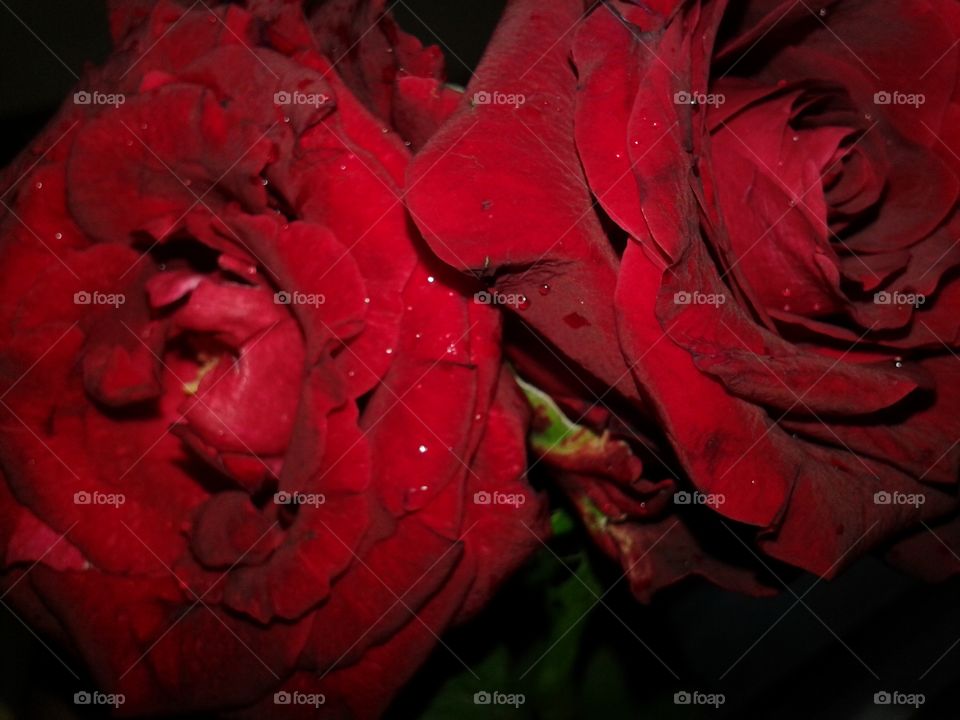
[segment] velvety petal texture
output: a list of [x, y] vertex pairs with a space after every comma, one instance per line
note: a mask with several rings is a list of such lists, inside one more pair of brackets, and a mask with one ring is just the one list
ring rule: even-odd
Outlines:
[[[764, 592], [729, 545], [771, 558], [829, 577], [871, 548], [883, 547], [903, 567], [936, 545], [936, 528], [955, 538], [960, 428], [956, 388], [958, 333], [958, 150], [956, 130], [960, 23], [952, 2], [823, 2], [814, 9], [788, 2], [559, 3], [548, 10], [535, 0], [513, 0], [467, 92], [467, 98], [421, 150], [408, 174], [410, 204], [432, 249], [446, 262], [526, 297], [510, 311], [509, 352], [523, 378], [553, 397], [571, 421], [603, 438], [617, 439], [638, 464], [574, 462], [561, 448], [539, 447], [602, 548], [622, 561], [639, 598], [690, 573], [750, 592]], [[938, 553], [926, 577], [945, 577], [960, 570], [955, 559]], [[482, 90], [527, 99], [517, 105], [475, 102]]]
[[[373, 717], [381, 712], [449, 626], [472, 615], [535, 548], [546, 529], [542, 502], [525, 481], [528, 409], [501, 357], [501, 320], [494, 308], [474, 302], [475, 283], [435, 262], [409, 218], [400, 195], [412, 143], [425, 141], [448, 108], [439, 54], [402, 33], [377, 2], [322, 2], [308, 18], [302, 2], [258, 1], [191, 6], [165, 1], [117, 3], [111, 22], [118, 49], [102, 68], [92, 70], [40, 138], [3, 175], [5, 210], [0, 221], [0, 393], [0, 577], [7, 601], [85, 663], [102, 690], [125, 694], [125, 714], [238, 713], [254, 717], [298, 717], [308, 709], [273, 695], [297, 692], [324, 698], [311, 717]], [[475, 502], [480, 491], [522, 499], [513, 505]], [[364, 45], [340, 65], [340, 45], [364, 35]]]

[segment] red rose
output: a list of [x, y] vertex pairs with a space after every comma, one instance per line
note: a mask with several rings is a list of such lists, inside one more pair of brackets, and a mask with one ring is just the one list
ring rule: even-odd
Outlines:
[[[5, 603], [82, 658], [102, 690], [125, 695], [124, 714], [240, 710], [254, 717], [316, 714], [296, 699], [324, 700], [322, 711], [337, 716], [375, 716], [431, 650], [440, 632], [476, 610], [538, 541], [525, 526], [543, 530], [541, 504], [522, 479], [527, 410], [510, 374], [502, 370], [498, 313], [470, 300], [471, 287], [430, 260], [404, 211], [398, 190], [409, 155], [402, 141], [364, 108], [318, 48], [298, 3], [263, 2], [192, 9], [165, 2], [124, 4], [112, 16], [119, 49], [102, 70], [92, 71], [40, 140], [5, 172], [0, 248], [2, 416], [0, 423], [0, 545]], [[514, 505], [482, 503], [485, 491], [516, 497]]]
[[680, 505], [705, 504], [701, 515], [740, 522], [717, 533], [735, 546], [829, 576], [869, 548], [913, 532], [893, 556], [916, 561], [930, 578], [960, 570], [940, 540], [960, 539], [955, 516], [960, 445], [960, 367], [956, 355], [960, 294], [957, 200], [960, 145], [956, 132], [960, 15], [952, 2], [828, 2], [819, 13], [800, 3], [750, 2], [727, 10], [725, 2], [663, 2], [645, 4], [561, 2], [548, 13], [535, 1], [512, 4], [469, 90], [524, 96], [522, 105], [464, 104], [428, 143], [410, 170], [411, 206], [435, 252], [452, 266], [486, 272], [501, 290], [529, 298], [516, 315], [527, 345], [512, 351], [521, 373], [554, 395], [573, 419], [627, 441], [646, 467], [570, 468], [541, 447], [547, 461], [564, 469], [564, 481], [610, 552], [622, 555], [639, 594], [694, 571], [727, 585], [748, 587], [749, 579], [724, 573], [708, 555], [722, 544], [663, 526], [674, 510], [680, 523], [696, 515]]

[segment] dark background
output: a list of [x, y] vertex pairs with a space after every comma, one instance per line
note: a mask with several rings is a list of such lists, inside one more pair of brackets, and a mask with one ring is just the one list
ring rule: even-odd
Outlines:
[[[585, 540], [576, 529], [550, 543], [579, 579], [545, 550], [508, 585], [483, 615], [445, 638], [450, 648], [482, 678], [478, 683], [446, 649], [440, 647], [389, 713], [395, 718], [696, 718], [808, 718], [812, 719], [960, 718], [960, 644], [960, 581], [930, 587], [917, 582], [866, 558], [836, 581], [820, 581], [798, 606], [792, 593], [761, 600], [736, 596], [694, 581], [662, 593], [650, 607], [636, 604], [621, 581], [605, 599], [611, 610], [597, 605], [571, 632], [567, 630], [596, 600], [585, 585], [600, 595], [620, 578], [620, 569], [604, 559], [584, 553]], [[4, 165], [40, 130], [88, 64], [102, 61], [110, 50], [104, 5], [94, 0], [0, 0], [0, 78], [0, 159]], [[0, 718], [92, 718], [101, 716], [72, 705], [73, 692], [94, 687], [87, 677], [80, 686], [11, 614], [0, 606]], [[410, 32], [445, 49], [451, 81], [466, 85], [504, 3], [475, 0], [406, 0], [393, 8], [397, 19]], [[671, 698], [678, 689], [725, 693], [727, 703], [719, 710], [676, 707]], [[919, 710], [874, 706], [873, 692], [883, 689], [925, 693], [928, 702]], [[519, 709], [472, 705], [472, 693], [481, 689], [525, 693], [527, 702]], [[781, 577], [802, 597], [816, 578], [800, 574]], [[563, 633], [564, 638], [523, 681], [517, 678]], [[622, 623], [626, 625], [681, 677], [678, 683]], [[923, 682], [918, 679], [946, 651], [950, 650]], [[754, 646], [724, 679], [719, 679], [756, 641]], [[881, 678], [877, 681], [855, 656], [861, 658]]]

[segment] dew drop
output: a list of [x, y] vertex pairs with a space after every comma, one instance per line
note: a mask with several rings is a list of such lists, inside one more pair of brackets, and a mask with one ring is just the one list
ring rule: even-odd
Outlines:
[[792, 293], [792, 292], [790, 288], [786, 288], [782, 291], [782, 295], [785, 297], [791, 297]]
[[62, 233], [58, 232], [56, 234], [55, 232], [54, 238], [58, 240], [62, 239]]
[[338, 167], [341, 171], [345, 171], [347, 168], [348, 167], [344, 164], [342, 164]]
[[35, 183], [35, 188], [38, 190], [42, 189], [43, 185], [43, 183], [42, 182], [39, 182]]
[[435, 282], [435, 277], [431, 275], [427, 277], [427, 282], [432, 284], [433, 283]]
[[788, 304], [785, 304], [783, 307], [783, 311], [786, 312], [790, 312], [791, 308], [792, 307]]
[[384, 351], [387, 355], [391, 355], [393, 353], [393, 349], [392, 348], [388, 348]]
[[799, 137], [798, 135], [795, 135], [791, 137], [793, 142], [798, 142], [800, 138]]
[[371, 298], [367, 297], [363, 299], [365, 304], [370, 304], [371, 302]]
[[573, 312], [563, 317], [564, 322], [570, 327], [574, 329], [578, 329], [590, 325], [589, 320], [577, 312]]
[[821, 16], [819, 17], [824, 17], [827, 15], [827, 11], [825, 8], [821, 8], [818, 14]]
[[541, 296], [545, 296], [549, 294], [550, 290], [550, 285], [545, 283], [541, 285], [538, 291]]
[[426, 445], [422, 444], [421, 443], [418, 448], [419, 453], [423, 454], [427, 452], [428, 449]]
[[523, 311], [527, 310], [530, 306], [530, 300], [524, 295], [520, 295], [518, 298], [518, 302], [517, 306], [518, 310]]

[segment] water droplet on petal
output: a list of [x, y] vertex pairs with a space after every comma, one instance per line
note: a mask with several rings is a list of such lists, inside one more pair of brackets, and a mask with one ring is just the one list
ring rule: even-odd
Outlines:
[[435, 282], [435, 277], [431, 275], [427, 277], [427, 282], [432, 284], [433, 283]]
[[56, 234], [55, 232], [54, 238], [58, 240], [62, 239], [62, 233], [58, 232]]
[[784, 288], [783, 292], [782, 290], [782, 295], [785, 297], [791, 297], [792, 293], [791, 289], [789, 288]]
[[428, 449], [426, 445], [422, 444], [421, 443], [418, 448], [419, 453], [423, 454], [427, 452]]
[[42, 182], [39, 182], [35, 183], [35, 188], [38, 190], [42, 189], [43, 185], [43, 183]]
[[539, 295], [544, 296], [548, 295], [550, 291], [550, 285], [545, 283], [539, 287]]
[[385, 351], [386, 354], [390, 355], [393, 353], [393, 349], [391, 348], [387, 348]]
[[518, 298], [518, 302], [517, 307], [519, 310], [524, 311], [530, 307], [530, 300], [524, 295], [520, 295]]

